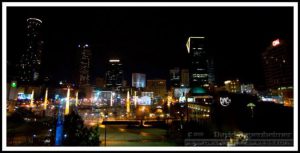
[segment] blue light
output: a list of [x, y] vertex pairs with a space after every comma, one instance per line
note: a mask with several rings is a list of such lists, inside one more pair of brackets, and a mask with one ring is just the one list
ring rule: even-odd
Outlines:
[[27, 94], [22, 93], [18, 94], [18, 99], [21, 100], [30, 100], [31, 98], [31, 94]]
[[57, 93], [55, 96], [55, 100], [56, 100], [60, 97], [59, 96]]
[[[61, 109], [59, 109], [57, 122], [56, 127], [55, 143], [56, 146], [61, 145], [62, 145], [62, 142], [63, 138], [62, 140], [63, 130], [63, 122], [62, 118]], [[59, 104], [60, 108], [62, 107], [61, 103], [60, 106]]]

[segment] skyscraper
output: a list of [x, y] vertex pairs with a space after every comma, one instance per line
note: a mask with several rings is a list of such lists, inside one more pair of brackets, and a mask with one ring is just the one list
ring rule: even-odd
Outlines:
[[189, 71], [190, 75], [190, 86], [193, 87], [207, 87], [208, 85], [208, 57], [206, 51], [205, 41], [205, 37], [189, 37], [187, 42], [186, 45], [188, 53], [189, 53], [190, 63]]
[[154, 80], [147, 80], [147, 91], [154, 92], [154, 96], [165, 97], [167, 93], [166, 90], [167, 92], [166, 87], [166, 80], [156, 79]]
[[283, 97], [284, 105], [287, 106], [293, 106], [293, 51], [293, 45], [290, 44], [287, 40], [281, 39], [275, 39], [277, 40], [273, 40], [269, 47], [262, 53], [263, 61], [263, 68], [265, 76], [266, 86], [270, 90], [272, 95], [278, 95], [282, 97]]
[[90, 71], [91, 53], [90, 46], [88, 44], [84, 44], [82, 45], [78, 45], [80, 58], [79, 63], [79, 75], [78, 82], [79, 86], [88, 85], [90, 82]]
[[214, 60], [211, 56], [209, 59], [208, 57], [208, 82], [210, 85], [214, 85], [215, 83], [215, 65]]
[[123, 68], [122, 64], [119, 59], [110, 59], [108, 64], [107, 69], [105, 76], [106, 84], [106, 88], [114, 88], [121, 87], [123, 82], [124, 77], [123, 74]]
[[174, 67], [176, 68], [170, 69], [170, 81], [171, 87], [179, 87], [180, 85], [180, 68], [178, 67]]
[[279, 39], [275, 39], [270, 45], [262, 54], [263, 60], [263, 67], [265, 75], [266, 83], [267, 88], [272, 89], [276, 89], [281, 87], [285, 87], [292, 86], [293, 84], [293, 57], [292, 48], [289, 48], [289, 47], [286, 41]]
[[184, 87], [189, 87], [189, 70], [187, 69], [181, 69], [181, 85], [186, 86]]
[[28, 84], [35, 83], [40, 79], [41, 79], [41, 70], [42, 56], [42, 52], [43, 42], [41, 36], [41, 28], [42, 22], [40, 19], [36, 18], [28, 18], [27, 21], [26, 31], [25, 42], [25, 48], [26, 48], [21, 57], [19, 65], [20, 70], [19, 71], [19, 82]]

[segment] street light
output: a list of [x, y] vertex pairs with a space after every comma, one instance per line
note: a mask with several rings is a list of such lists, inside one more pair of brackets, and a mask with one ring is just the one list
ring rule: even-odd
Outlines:
[[[105, 147], [106, 145], [106, 132], [107, 134], [106, 129], [106, 124], [105, 127]], [[107, 119], [107, 115], [105, 115], [105, 121]]]
[[254, 114], [253, 110], [256, 105], [254, 103], [251, 103], [247, 104], [247, 107], [250, 107], [251, 111], [251, 116], [253, 119], [253, 112]]

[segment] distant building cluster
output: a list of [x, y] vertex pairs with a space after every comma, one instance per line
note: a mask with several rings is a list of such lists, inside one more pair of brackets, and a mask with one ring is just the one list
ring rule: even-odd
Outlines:
[[[188, 102], [192, 105], [188, 107], [195, 110], [205, 107], [211, 103], [211, 99], [216, 93], [225, 91], [229, 93], [240, 94], [248, 94], [260, 96], [264, 100], [270, 95], [281, 96], [285, 105], [289, 106], [293, 106], [293, 98], [292, 94], [293, 88], [293, 62], [290, 52], [289, 44], [283, 40], [279, 39], [274, 40], [268, 48], [262, 53], [263, 61], [263, 69], [265, 73], [266, 81], [266, 85], [271, 92], [261, 92], [255, 89], [254, 83], [245, 83], [238, 80], [225, 80], [223, 85], [216, 85], [214, 58], [209, 53], [208, 43], [206, 38], [202, 36], [189, 36], [186, 42], [186, 47], [189, 60], [188, 67], [174, 67], [170, 69], [168, 79], [148, 79], [147, 74], [139, 72], [131, 73], [131, 84], [125, 78], [122, 59], [118, 58], [107, 59], [105, 67], [105, 72], [104, 77], [96, 77], [94, 83], [91, 79], [92, 52], [91, 47], [88, 43], [78, 44], [77, 51], [76, 63], [74, 63], [76, 70], [74, 74], [75, 81], [60, 81], [51, 87], [47, 87], [43, 84], [38, 82], [41, 78], [41, 71], [43, 43], [41, 35], [42, 20], [35, 18], [27, 18], [26, 37], [26, 47], [21, 57], [19, 67], [21, 71], [17, 80], [12, 80], [11, 85], [8, 83], [8, 100], [16, 100], [20, 97], [27, 97], [34, 89], [35, 93], [34, 98], [42, 98], [46, 88], [49, 88], [49, 97], [53, 97], [58, 94], [63, 95], [68, 88], [72, 88], [70, 96], [74, 96], [76, 90], [78, 93], [77, 97], [85, 103], [93, 103], [94, 100], [98, 103], [105, 101], [106, 105], [117, 105], [127, 105], [130, 100], [134, 105], [141, 104], [154, 104], [162, 107], [164, 103], [181, 103]], [[147, 102], [141, 102], [147, 99]], [[150, 97], [150, 103], [148, 98], [146, 97]]]

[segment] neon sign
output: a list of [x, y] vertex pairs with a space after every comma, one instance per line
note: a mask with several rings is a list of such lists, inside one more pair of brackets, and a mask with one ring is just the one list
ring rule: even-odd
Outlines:
[[280, 44], [280, 40], [278, 39], [274, 40], [272, 43], [273, 47], [278, 46]]
[[232, 100], [228, 97], [220, 97], [220, 104], [225, 107], [229, 105], [230, 105], [231, 101]]

